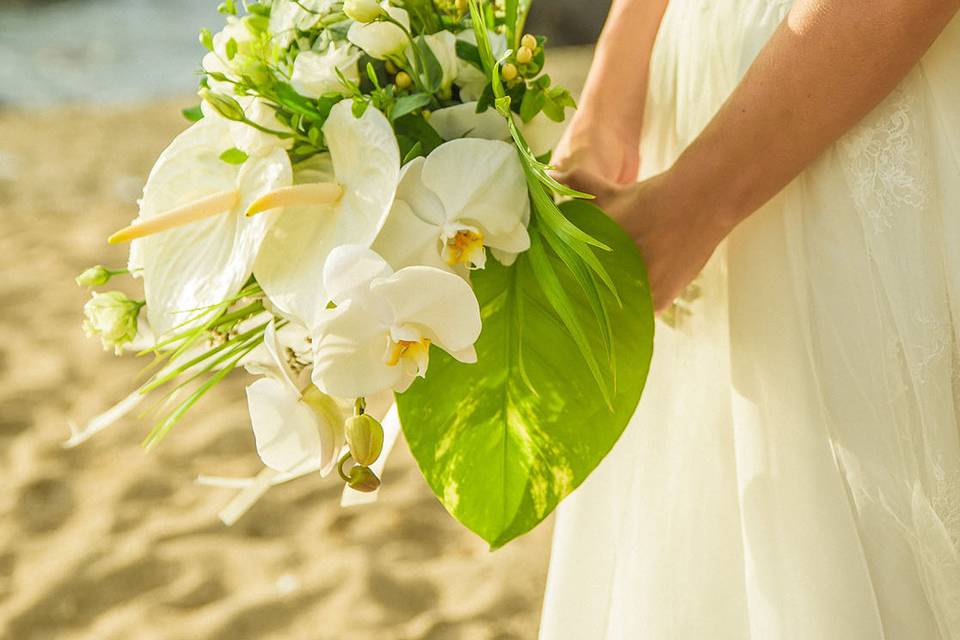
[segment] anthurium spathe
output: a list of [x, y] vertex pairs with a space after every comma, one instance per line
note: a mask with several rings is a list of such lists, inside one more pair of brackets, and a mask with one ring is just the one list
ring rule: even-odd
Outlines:
[[[328, 147], [332, 175], [323, 176], [322, 166], [305, 173], [311, 180], [266, 196], [253, 206], [252, 212], [278, 207], [283, 209], [268, 235], [254, 269], [258, 281], [276, 308], [299, 319], [305, 325], [312, 326], [318, 312], [325, 308], [329, 299], [323, 285], [324, 264], [333, 248], [345, 244], [370, 245], [382, 227], [392, 204], [399, 176], [400, 160], [396, 138], [389, 123], [381, 112], [370, 106], [359, 119], [353, 115], [351, 101], [343, 101], [334, 106], [323, 128], [324, 138]], [[316, 189], [331, 180], [341, 192], [336, 201], [330, 202]]]
[[248, 406], [258, 453], [266, 467], [276, 471], [296, 473], [299, 469], [317, 468], [323, 476], [332, 470], [344, 445], [344, 421], [347, 416], [338, 402], [312, 385], [309, 368], [292, 366], [279, 339], [275, 324], [271, 321], [264, 333], [264, 350], [268, 356], [266, 363], [247, 367], [264, 376], [247, 387]]
[[292, 169], [286, 152], [277, 148], [237, 165], [220, 160], [220, 155], [232, 145], [229, 127], [223, 119], [205, 118], [182, 133], [161, 155], [146, 181], [137, 223], [111, 236], [111, 243], [133, 240], [130, 266], [143, 276], [149, 323], [158, 337], [195, 316], [197, 311], [220, 303], [238, 291], [250, 276], [257, 254], [273, 216], [248, 219], [244, 214], [249, 205], [263, 195], [292, 183]]
[[476, 362], [476, 354], [473, 346], [480, 334], [481, 324], [479, 305], [468, 283], [456, 275], [433, 267], [413, 266], [394, 272], [382, 257], [365, 246], [340, 246], [331, 253], [324, 271], [324, 285], [336, 307], [323, 310], [313, 328], [314, 364], [312, 379], [317, 388], [331, 395], [342, 397], [363, 397], [389, 389], [399, 392], [406, 390], [416, 377], [426, 375], [431, 345], [437, 346], [462, 362]]
[[[479, 139], [458, 139], [441, 145], [425, 158], [417, 158], [407, 165], [397, 193], [396, 220], [391, 220], [378, 240], [378, 245], [391, 245], [391, 255], [403, 254], [403, 247], [432, 246], [443, 262], [453, 269], [483, 268], [486, 261], [485, 248], [489, 247], [501, 263], [511, 264], [518, 254], [527, 250], [531, 244], [527, 230], [530, 212], [526, 180], [514, 146], [504, 142]], [[419, 220], [414, 220], [406, 213], [408, 209]], [[415, 252], [422, 259], [422, 252], [418, 247]]]

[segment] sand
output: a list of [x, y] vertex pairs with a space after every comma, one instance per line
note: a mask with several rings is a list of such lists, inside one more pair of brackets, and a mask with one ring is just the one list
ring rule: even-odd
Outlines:
[[[496, 553], [448, 516], [427, 487], [404, 445], [391, 458], [378, 504], [345, 510], [339, 506], [340, 483], [314, 475], [270, 491], [233, 529], [223, 526], [215, 515], [233, 493], [194, 484], [197, 474], [250, 475], [259, 469], [244, 403], [245, 375], [235, 375], [202, 402], [150, 455], [138, 446], [150, 423], [127, 418], [78, 449], [62, 449], [69, 419], [87, 419], [128, 394], [144, 362], [106, 353], [80, 329], [81, 308], [89, 294], [72, 283], [75, 275], [92, 264], [124, 265], [124, 249], [106, 246], [103, 238], [135, 216], [135, 200], [157, 154], [185, 124], [177, 111], [192, 101], [187, 98], [138, 107], [73, 107], [31, 112], [0, 111], [0, 450], [0, 638], [192, 639], [522, 639], [535, 638], [549, 551], [549, 523]], [[572, 83], [583, 74], [583, 54], [558, 55], [553, 66]]]

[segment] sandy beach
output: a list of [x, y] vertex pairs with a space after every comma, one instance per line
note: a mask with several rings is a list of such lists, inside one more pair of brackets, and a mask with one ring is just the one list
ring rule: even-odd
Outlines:
[[[60, 107], [37, 111], [0, 111], [0, 336], [0, 468], [0, 637], [20, 640], [74, 638], [119, 639], [366, 639], [499, 640], [535, 638], [549, 551], [550, 523], [496, 553], [450, 518], [432, 495], [403, 445], [392, 456], [378, 505], [346, 510], [339, 508], [340, 482], [312, 476], [272, 490], [234, 528], [224, 528], [215, 515], [233, 493], [194, 484], [197, 474], [247, 476], [260, 469], [243, 400], [244, 375], [236, 375], [210, 395], [149, 455], [139, 445], [150, 423], [128, 418], [77, 449], [63, 449], [69, 419], [85, 420], [127, 395], [145, 362], [106, 353], [80, 330], [81, 308], [89, 294], [73, 283], [73, 276], [92, 264], [124, 265], [125, 249], [107, 246], [103, 238], [135, 216], [135, 201], [156, 155], [186, 123], [178, 112], [193, 101], [189, 96], [141, 107]], [[578, 83], [587, 57], [582, 53], [560, 52], [551, 67], [568, 84]]]

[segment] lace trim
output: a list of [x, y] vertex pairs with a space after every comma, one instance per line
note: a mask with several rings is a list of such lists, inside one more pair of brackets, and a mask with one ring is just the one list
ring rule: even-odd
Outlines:
[[928, 181], [917, 144], [917, 125], [910, 114], [917, 99], [899, 87], [860, 124], [840, 141], [839, 147], [846, 160], [845, 166], [855, 204], [871, 223], [875, 233], [881, 233], [892, 227], [891, 220], [896, 212], [904, 209], [917, 210], [923, 208], [929, 197]]

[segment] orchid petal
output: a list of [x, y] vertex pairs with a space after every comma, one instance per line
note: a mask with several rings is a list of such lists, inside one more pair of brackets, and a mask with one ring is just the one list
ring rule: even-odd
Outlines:
[[443, 204], [435, 194], [423, 184], [422, 173], [427, 158], [419, 157], [410, 161], [402, 170], [396, 194], [397, 199], [408, 204], [413, 213], [425, 222], [437, 226], [443, 225], [446, 220], [446, 215]]
[[431, 341], [450, 353], [462, 351], [474, 344], [480, 335], [481, 323], [479, 304], [469, 284], [456, 275], [435, 268], [414, 266], [402, 269], [390, 277], [376, 281], [371, 286], [372, 293], [380, 298], [392, 309], [395, 326], [414, 325]]
[[281, 381], [269, 378], [262, 378], [247, 387], [248, 405], [258, 453], [266, 466], [280, 472], [290, 471], [308, 460], [319, 459], [322, 453], [321, 439], [316, 417], [311, 409], [302, 402], [298, 394]]
[[325, 311], [318, 322], [314, 343], [314, 365], [312, 379], [317, 388], [332, 396], [345, 398], [369, 396], [386, 389], [396, 388], [403, 380], [404, 372], [400, 367], [386, 365], [384, 358], [389, 340], [383, 323], [368, 313], [364, 306], [351, 301], [335, 308]]
[[336, 248], [330, 253], [325, 266], [323, 276], [324, 286], [331, 300], [338, 305], [348, 300], [361, 298], [369, 292], [370, 284], [376, 279], [390, 276], [393, 272], [385, 260], [375, 252], [361, 245], [345, 245]]
[[440, 258], [439, 245], [439, 228], [435, 225], [425, 222], [413, 213], [412, 209], [404, 200], [396, 199], [386, 223], [372, 248], [383, 257], [395, 271], [408, 266], [423, 265], [449, 270], [449, 266]]

